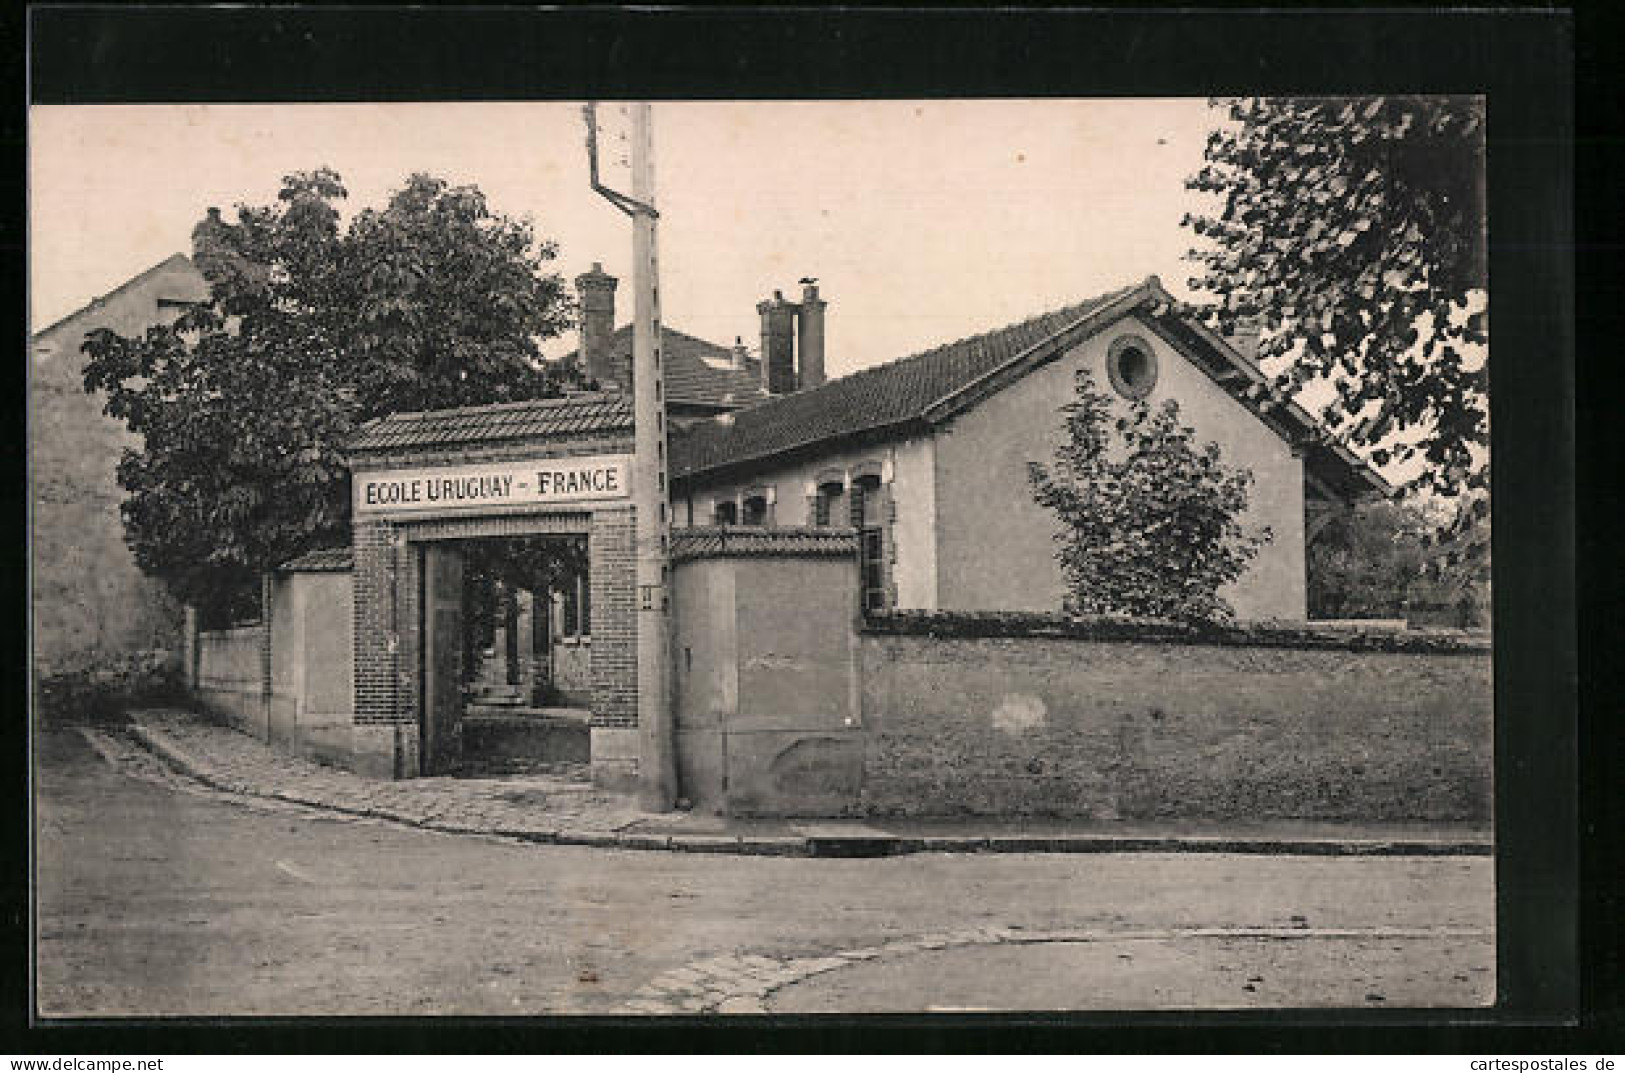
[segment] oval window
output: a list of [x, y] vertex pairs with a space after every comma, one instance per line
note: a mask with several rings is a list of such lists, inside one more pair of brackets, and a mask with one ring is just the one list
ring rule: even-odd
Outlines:
[[1112, 385], [1119, 394], [1131, 400], [1143, 399], [1150, 393], [1156, 382], [1158, 369], [1154, 350], [1145, 340], [1137, 336], [1128, 335], [1119, 338], [1113, 342], [1108, 353], [1107, 368]]

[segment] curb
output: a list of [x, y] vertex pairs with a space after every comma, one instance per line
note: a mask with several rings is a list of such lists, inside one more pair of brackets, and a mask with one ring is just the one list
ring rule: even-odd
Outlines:
[[1128, 836], [1105, 834], [1030, 836], [866, 836], [850, 840], [824, 835], [805, 836], [684, 834], [559, 829], [480, 828], [414, 817], [380, 808], [361, 809], [273, 790], [263, 790], [219, 777], [163, 732], [133, 720], [127, 727], [139, 744], [184, 775], [212, 789], [233, 795], [265, 798], [352, 817], [381, 820], [445, 834], [496, 837], [536, 844], [568, 845], [610, 849], [743, 855], [841, 858], [897, 856], [923, 852], [954, 853], [1115, 853], [1242, 854], [1288, 856], [1493, 856], [1494, 847], [1491, 839], [1425, 840], [1355, 838], [1244, 838], [1217, 836]]

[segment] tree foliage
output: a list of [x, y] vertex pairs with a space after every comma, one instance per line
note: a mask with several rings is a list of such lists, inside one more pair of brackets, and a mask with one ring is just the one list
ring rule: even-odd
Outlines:
[[[1488, 543], [1488, 523], [1481, 519], [1463, 521], [1438, 517], [1415, 502], [1381, 502], [1363, 505], [1332, 520], [1318, 538], [1311, 543], [1308, 554], [1309, 606], [1312, 618], [1402, 618], [1414, 625], [1481, 627], [1489, 625], [1488, 548], [1474, 546]], [[1441, 530], [1453, 534], [1442, 542], [1433, 538]]]
[[1194, 430], [1180, 423], [1178, 402], [1167, 400], [1154, 410], [1143, 400], [1132, 402], [1126, 415], [1113, 416], [1111, 399], [1096, 390], [1089, 370], [1078, 371], [1074, 400], [1065, 405], [1065, 440], [1057, 450], [1054, 468], [1030, 461], [1029, 478], [1036, 502], [1056, 513], [1060, 521], [1057, 556], [1069, 591], [1068, 610], [1080, 614], [1116, 614], [1189, 621], [1228, 620], [1234, 613], [1218, 590], [1238, 578], [1270, 534], [1267, 528], [1248, 533], [1237, 521], [1247, 508], [1251, 472], [1224, 464], [1216, 443], [1197, 444]]
[[1420, 485], [1442, 495], [1487, 491], [1486, 321], [1481, 303], [1487, 283], [1484, 204], [1484, 117], [1482, 99], [1461, 97], [1370, 97], [1354, 99], [1252, 98], [1213, 102], [1227, 112], [1228, 122], [1208, 136], [1204, 166], [1186, 185], [1219, 198], [1217, 214], [1187, 216], [1183, 222], [1204, 239], [1190, 255], [1203, 269], [1190, 286], [1217, 299], [1199, 310], [1221, 331], [1258, 330], [1260, 359], [1283, 359], [1279, 388], [1294, 396], [1312, 380], [1328, 386], [1321, 416], [1327, 427], [1367, 453], [1379, 467], [1394, 461], [1420, 464]]
[[106, 411], [141, 436], [143, 448], [126, 452], [118, 467], [126, 536], [142, 569], [165, 580], [181, 599], [206, 608], [294, 554], [348, 540], [350, 501], [341, 445], [361, 422], [392, 412], [504, 402], [555, 395], [574, 372], [543, 364], [537, 342], [565, 330], [573, 311], [561, 278], [546, 267], [556, 254], [552, 243], [537, 241], [528, 223], [494, 213], [478, 190], [414, 174], [382, 209], [365, 209], [342, 227], [337, 204], [347, 196], [338, 173], [325, 169], [286, 176], [276, 205], [238, 206], [232, 220], [211, 209], [193, 232], [194, 260], [210, 284], [210, 298], [135, 339], [100, 330], [86, 338], [85, 390], [106, 392]]
[[497, 627], [513, 612], [514, 594], [519, 590], [527, 590], [543, 601], [551, 591], [562, 591], [588, 572], [589, 563], [586, 538], [532, 537], [473, 540], [464, 543], [464, 676], [470, 682], [477, 677], [485, 648], [493, 643]]

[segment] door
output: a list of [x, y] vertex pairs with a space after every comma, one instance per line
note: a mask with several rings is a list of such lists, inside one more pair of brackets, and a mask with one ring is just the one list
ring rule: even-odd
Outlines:
[[452, 772], [461, 757], [463, 622], [463, 557], [456, 545], [432, 543], [423, 546], [422, 561], [423, 650], [421, 724], [421, 763], [423, 775], [438, 775]]

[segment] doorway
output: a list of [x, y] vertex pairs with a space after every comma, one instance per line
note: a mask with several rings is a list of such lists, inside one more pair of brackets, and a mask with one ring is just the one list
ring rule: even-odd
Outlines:
[[592, 690], [590, 573], [586, 536], [548, 534], [421, 541], [421, 774], [476, 776], [539, 772], [586, 777], [591, 755]]

